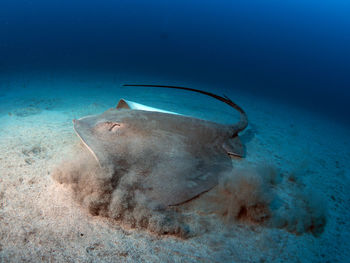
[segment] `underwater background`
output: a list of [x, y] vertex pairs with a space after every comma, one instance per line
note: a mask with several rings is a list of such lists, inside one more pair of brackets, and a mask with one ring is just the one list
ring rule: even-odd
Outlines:
[[229, 89], [237, 89], [258, 95], [270, 97], [285, 103], [301, 106], [347, 122], [349, 110], [350, 84], [350, 2], [341, 0], [307, 1], [243, 1], [239, 0], [231, 1], [158, 1], [150, 0], [128, 1], [124, 0], [116, 1], [109, 0], [97, 1], [34, 1], [2, 0], [0, 6], [0, 75], [7, 75], [37, 71], [54, 74], [55, 72], [80, 74], [81, 78], [101, 73], [116, 74], [123, 72], [151, 76], [155, 83], [161, 78], [171, 80], [179, 85], [190, 82], [205, 83], [220, 92]]
[[[350, 1], [342, 0], [264, 0], [173, 1], [137, 0], [49, 0], [0, 0], [0, 262], [292, 262], [348, 262], [350, 257], [350, 117]], [[237, 123], [238, 113], [220, 101], [191, 92], [145, 87], [122, 87], [123, 83], [184, 86], [227, 96], [244, 109], [248, 117], [248, 127], [239, 135], [244, 147], [244, 158], [232, 158], [232, 172], [220, 178], [218, 185], [195, 199], [174, 208], [174, 217], [164, 220], [169, 224], [141, 224], [144, 215], [149, 221], [164, 216], [135, 198], [128, 198], [139, 191], [105, 178], [104, 188], [94, 184], [103, 178], [96, 171], [97, 162], [75, 133], [72, 120], [104, 112], [117, 104], [121, 98], [160, 109], [226, 124]], [[189, 237], [171, 236], [168, 229], [177, 228], [178, 224], [189, 228]], [[98, 195], [114, 193], [109, 188], [123, 192], [118, 202], [109, 204], [110, 199]], [[91, 203], [103, 207], [105, 215], [97, 215], [89, 210]], [[126, 207], [121, 220], [113, 212], [116, 207]]]

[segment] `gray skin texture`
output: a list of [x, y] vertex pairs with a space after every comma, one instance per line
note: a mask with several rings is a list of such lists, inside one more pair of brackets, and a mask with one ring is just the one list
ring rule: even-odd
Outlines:
[[232, 170], [231, 154], [243, 156], [243, 148], [238, 135], [232, 136], [235, 127], [189, 117], [157, 112], [129, 109], [112, 108], [99, 115], [89, 116], [73, 121], [75, 131], [96, 159], [101, 168], [114, 171], [110, 182], [115, 188], [123, 177], [131, 173], [142, 175], [139, 184], [144, 195], [149, 199], [165, 206], [176, 205], [183, 203], [195, 197], [217, 185], [219, 177]]

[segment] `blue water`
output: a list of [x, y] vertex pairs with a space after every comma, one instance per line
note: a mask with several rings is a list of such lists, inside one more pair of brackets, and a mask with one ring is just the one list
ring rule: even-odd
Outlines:
[[[195, 262], [194, 254], [207, 257], [208, 261], [232, 262], [232, 256], [243, 259], [236, 262], [253, 262], [273, 260], [291, 262], [346, 262], [349, 258], [349, 210], [350, 146], [349, 142], [350, 108], [350, 0], [173, 0], [94, 0], [0, 0], [0, 262], [4, 258], [20, 251], [25, 254], [34, 248], [44, 253], [46, 248], [51, 249], [48, 253], [80, 255], [88, 252], [88, 241], [81, 242], [82, 234], [73, 234], [78, 228], [91, 227], [89, 218], [70, 219], [71, 212], [78, 209], [73, 205], [58, 219], [42, 212], [31, 215], [32, 210], [49, 211], [63, 204], [46, 185], [56, 186], [49, 175], [52, 167], [67, 149], [74, 148], [79, 139], [74, 133], [72, 120], [93, 114], [98, 114], [115, 105], [122, 98], [165, 110], [232, 125], [239, 115], [222, 103], [197, 94], [173, 90], [121, 88], [122, 83], [155, 84], [184, 86], [227, 95], [248, 113], [249, 126], [240, 136], [246, 148], [246, 158], [234, 160], [235, 164], [248, 167], [262, 163], [272, 164], [281, 170], [289, 188], [280, 188], [281, 198], [290, 195], [298, 196], [299, 186], [320, 192], [328, 207], [326, 229], [319, 238], [307, 233], [298, 236], [285, 226], [268, 229], [240, 226], [229, 237], [216, 231], [185, 242], [152, 237], [133, 235], [134, 241], [129, 242], [126, 234], [96, 223], [90, 236], [91, 244], [97, 244], [98, 237], [105, 242], [105, 247], [112, 253], [125, 243], [131, 248], [129, 256], [134, 262], [143, 257], [170, 260], [183, 257], [180, 250]], [[292, 226], [308, 220], [313, 211], [298, 211], [291, 203], [291, 216]], [[70, 221], [63, 235], [57, 222]], [[160, 250], [161, 258], [153, 253], [168, 246], [177, 250]], [[12, 250], [11, 238], [20, 244]], [[40, 155], [34, 155], [38, 145], [42, 151]], [[21, 231], [28, 228], [28, 239]], [[318, 202], [319, 210], [323, 210], [324, 203]], [[137, 251], [138, 243], [143, 249]], [[306, 190], [305, 196], [312, 195]]]
[[48, 72], [63, 71], [73, 73], [83, 69], [92, 74], [97, 71], [111, 73], [120, 71], [153, 76], [156, 82], [159, 77], [175, 80], [178, 84], [191, 82], [211, 84], [214, 90], [237, 89], [260, 95], [276, 98], [282, 102], [304, 107], [343, 121], [348, 121], [350, 90], [350, 2], [339, 0], [313, 1], [309, 0], [299, 1], [242, 1], [157, 1], [153, 0], [143, 1], [114, 1], [110, 0], [94, 1], [45, 1], [41, 0], [27, 1], [2, 0], [0, 4], [0, 70], [3, 75], [35, 70]]

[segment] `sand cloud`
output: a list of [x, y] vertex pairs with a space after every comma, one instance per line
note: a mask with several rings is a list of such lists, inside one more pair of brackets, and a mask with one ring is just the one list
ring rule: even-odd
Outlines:
[[72, 155], [58, 164], [52, 175], [57, 182], [69, 186], [76, 200], [93, 215], [108, 217], [128, 227], [146, 229], [157, 234], [170, 234], [186, 238], [198, 234], [200, 228], [205, 227], [205, 216], [213, 215], [224, 224], [234, 224], [238, 222], [276, 228], [281, 228], [296, 234], [311, 233], [315, 235], [322, 233], [326, 222], [326, 210], [321, 197], [313, 191], [304, 188], [299, 184], [290, 179], [287, 175], [282, 175], [278, 170], [271, 166], [263, 165], [251, 168], [238, 168], [220, 178], [218, 186], [198, 198], [180, 206], [170, 207], [165, 207], [147, 198], [140, 183], [142, 176], [132, 169], [116, 173], [113, 164], [102, 169], [93, 157], [84, 147], [80, 145]]

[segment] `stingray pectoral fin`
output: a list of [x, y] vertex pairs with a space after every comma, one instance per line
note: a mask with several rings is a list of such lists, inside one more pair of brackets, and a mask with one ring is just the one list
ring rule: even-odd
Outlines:
[[235, 137], [231, 138], [223, 143], [223, 145], [222, 145], [225, 150], [230, 156], [234, 156], [243, 157], [244, 155], [244, 147], [239, 137], [240, 136], [233, 136]]
[[145, 195], [152, 200], [167, 206], [179, 205], [190, 200], [211, 189], [217, 185], [219, 177], [232, 170], [232, 163], [229, 157], [218, 152], [211, 152], [209, 148], [208, 151], [199, 159], [194, 156], [185, 153], [185, 156], [176, 156], [170, 160], [158, 163], [153, 169], [152, 173], [142, 182], [146, 189]]

